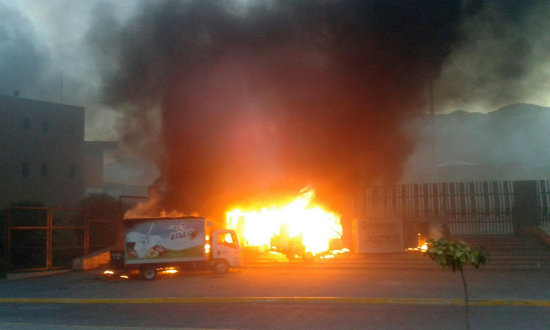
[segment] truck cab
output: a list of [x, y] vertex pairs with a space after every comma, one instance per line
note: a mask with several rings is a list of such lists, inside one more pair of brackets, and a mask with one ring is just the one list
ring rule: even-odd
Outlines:
[[231, 268], [237, 268], [242, 267], [242, 255], [240, 246], [236, 234], [233, 230], [216, 230], [212, 232], [212, 238], [211, 242], [212, 244], [210, 253], [211, 255], [211, 259], [212, 269], [217, 273], [225, 273]]

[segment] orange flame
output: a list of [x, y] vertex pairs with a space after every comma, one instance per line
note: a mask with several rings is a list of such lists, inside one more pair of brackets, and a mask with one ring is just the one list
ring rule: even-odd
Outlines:
[[418, 236], [417, 240], [418, 242], [417, 247], [411, 248], [407, 248], [406, 251], [414, 251], [425, 252], [428, 250], [427, 239], [419, 233], [416, 235]]
[[342, 235], [342, 228], [339, 215], [328, 211], [319, 205], [313, 202], [314, 196], [314, 191], [309, 189], [304, 191], [290, 203], [285, 204], [281, 203], [256, 209], [236, 208], [226, 213], [226, 220], [228, 228], [235, 229], [247, 246], [269, 247], [273, 238], [283, 236], [290, 240], [300, 240], [306, 251], [315, 254], [329, 250], [329, 244], [332, 239], [340, 239]]

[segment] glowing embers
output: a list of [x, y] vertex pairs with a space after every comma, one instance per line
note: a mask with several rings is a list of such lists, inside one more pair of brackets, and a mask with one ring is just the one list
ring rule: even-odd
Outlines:
[[428, 247], [427, 246], [427, 240], [424, 236], [419, 233], [417, 235], [417, 241], [418, 243], [416, 247], [412, 248], [407, 248], [406, 251], [414, 251], [423, 252], [427, 251]]
[[226, 221], [229, 228], [235, 229], [245, 246], [268, 248], [282, 252], [289, 256], [303, 256], [307, 254], [314, 255], [332, 249], [331, 242], [340, 241], [342, 236], [342, 228], [339, 215], [328, 211], [314, 202], [314, 190], [305, 190], [300, 195], [289, 202], [280, 202], [254, 208], [248, 208], [242, 207], [234, 209], [226, 213]]
[[129, 278], [128, 274], [125, 273], [115, 269], [105, 269], [103, 273], [103, 276], [106, 278], [118, 279], [119, 278], [124, 279], [128, 279]]
[[106, 276], [114, 276], [115, 274], [115, 272], [113, 270], [109, 269], [106, 270], [102, 273]]
[[179, 272], [179, 270], [175, 267], [167, 267], [160, 270], [159, 274], [175, 274]]

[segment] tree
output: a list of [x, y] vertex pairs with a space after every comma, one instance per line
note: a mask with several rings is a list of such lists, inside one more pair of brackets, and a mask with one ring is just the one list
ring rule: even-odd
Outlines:
[[427, 241], [427, 249], [424, 255], [426, 255], [437, 264], [443, 267], [451, 267], [454, 273], [458, 269], [461, 274], [464, 289], [465, 299], [465, 316], [467, 329], [470, 329], [469, 312], [469, 302], [467, 285], [463, 269], [464, 265], [471, 264], [477, 269], [488, 261], [489, 257], [486, 251], [482, 248], [475, 248], [460, 240], [455, 242], [442, 237], [438, 240], [431, 239]]

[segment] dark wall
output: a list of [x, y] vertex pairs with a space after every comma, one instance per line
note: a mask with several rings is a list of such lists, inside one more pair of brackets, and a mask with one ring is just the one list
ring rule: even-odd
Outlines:
[[537, 201], [537, 189], [536, 185], [537, 181], [533, 180], [527, 181], [516, 181], [513, 183], [514, 191], [514, 197], [513, 216], [516, 223], [523, 226], [531, 226], [540, 224], [541, 212], [541, 208]]

